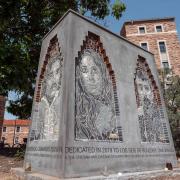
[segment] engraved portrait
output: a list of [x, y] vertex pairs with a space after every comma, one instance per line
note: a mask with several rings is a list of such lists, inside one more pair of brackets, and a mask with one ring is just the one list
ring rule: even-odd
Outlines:
[[41, 96], [42, 96], [40, 104], [41, 107], [40, 112], [40, 116], [42, 120], [41, 125], [41, 138], [44, 139], [56, 139], [58, 138], [59, 130], [59, 123], [60, 119], [58, 119], [58, 113], [57, 115], [58, 107], [58, 102], [60, 97], [61, 89], [62, 69], [62, 58], [59, 54], [59, 56], [50, 58], [49, 62], [47, 65], [45, 73], [44, 80], [42, 84], [42, 92]]
[[34, 105], [33, 103], [32, 118], [33, 122], [31, 126], [30, 137], [30, 141], [37, 140], [57, 140], [59, 136], [60, 121], [61, 113], [60, 111], [62, 107], [62, 87], [63, 65], [63, 57], [61, 52], [60, 49], [58, 39], [56, 34], [50, 41], [49, 44], [45, 58], [42, 63], [40, 68], [38, 80], [36, 85], [35, 100]]
[[75, 140], [107, 140], [111, 139], [116, 140], [120, 140], [120, 134], [121, 128], [119, 124], [120, 119], [116, 116], [112, 82], [109, 74], [108, 74], [106, 66], [101, 57], [98, 53], [90, 49], [86, 49], [76, 61], [76, 98], [75, 111], [76, 115], [75, 124]]
[[37, 103], [35, 111], [32, 119], [36, 119], [36, 125], [33, 126], [31, 130], [30, 140], [56, 140], [58, 139], [60, 124], [60, 104], [62, 87], [62, 70], [63, 58], [60, 53], [57, 54], [49, 58], [48, 63], [45, 70], [44, 76], [41, 87], [41, 97], [40, 102]]
[[141, 68], [137, 68], [135, 76], [135, 87], [138, 100], [138, 117], [140, 130], [141, 138], [142, 142], [165, 142], [166, 140], [163, 127], [163, 119], [161, 118], [160, 109], [155, 96], [155, 89], [146, 71], [145, 71], [142, 66]]

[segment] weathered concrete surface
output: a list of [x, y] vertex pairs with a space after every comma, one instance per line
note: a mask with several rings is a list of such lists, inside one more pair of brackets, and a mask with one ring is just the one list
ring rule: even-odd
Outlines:
[[[87, 177], [104, 174], [117, 174], [119, 171], [123, 173], [141, 171], [163, 169], [168, 161], [175, 167], [177, 163], [173, 143], [162, 94], [158, 97], [163, 115], [163, 122], [166, 127], [166, 134], [168, 137], [168, 142], [164, 143], [159, 141], [142, 142], [138, 117], [138, 110], [135, 89], [135, 75], [137, 67], [137, 60], [139, 56], [143, 57], [146, 61], [145, 66], [149, 68], [150, 76], [153, 80], [152, 81], [160, 92], [160, 85], [153, 55], [137, 46], [93, 23], [72, 11], [68, 12], [45, 37], [42, 44], [35, 94], [35, 97], [39, 89], [39, 79], [43, 78], [42, 74], [45, 62], [50, 55], [47, 53], [54, 37], [58, 39], [59, 47], [63, 60], [63, 64], [62, 68], [63, 72], [61, 84], [61, 96], [58, 105], [59, 110], [49, 108], [49, 117], [56, 117], [51, 110], [55, 110], [59, 113], [56, 120], [59, 128], [58, 139], [38, 138], [34, 140], [29, 140], [26, 153], [25, 162], [30, 164], [32, 171], [61, 178], [64, 177], [68, 178], [77, 177]], [[98, 137], [89, 138], [82, 136], [75, 136], [76, 132], [76, 124], [83, 112], [78, 114], [75, 108], [77, 104], [76, 98], [79, 92], [77, 89], [77, 71], [78, 65], [76, 65], [78, 55], [83, 53], [82, 49], [87, 46], [82, 43], [86, 42], [86, 38], [90, 38], [95, 37], [99, 37], [98, 44], [100, 46], [101, 56], [108, 64], [106, 69], [110, 74], [114, 74], [116, 79], [114, 87], [116, 88], [116, 95], [114, 90], [114, 98], [116, 98], [116, 102], [110, 101], [104, 98], [99, 98], [96, 102], [101, 101], [101, 107], [97, 110], [102, 113], [98, 113], [96, 108], [88, 107], [83, 110], [88, 112], [91, 109], [96, 110], [97, 116], [104, 113], [105, 115], [101, 115], [102, 120], [107, 119], [107, 112], [111, 112], [110, 108], [113, 103], [118, 104], [119, 116], [117, 116], [117, 122], [121, 127], [122, 139], [115, 141], [108, 139], [103, 140]], [[37, 128], [39, 122], [44, 121], [44, 114], [40, 115], [37, 112], [46, 112], [41, 105], [41, 101], [37, 102], [34, 98], [32, 113], [32, 123], [31, 132]], [[88, 115], [94, 115], [86, 113], [84, 117], [87, 119]], [[110, 78], [105, 77], [108, 85]], [[87, 102], [94, 102], [94, 97]], [[113, 94], [107, 97], [113, 98]], [[40, 127], [40, 131], [44, 128]], [[48, 137], [52, 137], [50, 134]]]
[[13, 179], [17, 178], [19, 180], [59, 180], [59, 178], [51, 176], [45, 175], [46, 174], [34, 173], [36, 172], [32, 173], [25, 172], [23, 168], [13, 168], [11, 169], [11, 173], [15, 178]]
[[[172, 171], [159, 170], [155, 171], [148, 171], [131, 173], [127, 173], [123, 174], [119, 172], [118, 174], [114, 174], [110, 175], [107, 174], [103, 176], [96, 176], [77, 178], [66, 178], [66, 180], [131, 180], [146, 180], [162, 178], [163, 177], [168, 179], [175, 178], [179, 179], [177, 178], [180, 177], [180, 169], [177, 168]], [[59, 180], [63, 178], [56, 178], [51, 176], [47, 176], [43, 174], [35, 173], [25, 173], [23, 169], [21, 168], [13, 168], [11, 171], [12, 174], [21, 178], [20, 180]]]

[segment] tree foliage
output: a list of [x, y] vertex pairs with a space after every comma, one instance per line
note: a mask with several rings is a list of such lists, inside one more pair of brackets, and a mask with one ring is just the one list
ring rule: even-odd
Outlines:
[[37, 68], [39, 59], [41, 40], [42, 38], [65, 12], [70, 8], [84, 15], [89, 14], [98, 19], [102, 19], [111, 14], [117, 19], [119, 19], [126, 7], [121, 1], [116, 0], [112, 5], [110, 0], [40, 0], [42, 1], [34, 0], [1, 0], [0, 3], [0, 83], [0, 94], [7, 95], [9, 91], [14, 91], [22, 95], [17, 100], [11, 101], [7, 110], [20, 118], [28, 118], [30, 115], [33, 94], [34, 92], [35, 78], [37, 74]]
[[168, 69], [164, 69], [166, 70], [161, 71], [161, 76], [163, 90], [166, 106], [169, 120], [172, 134], [176, 150], [180, 152], [180, 77], [178, 76], [172, 75], [172, 72]]

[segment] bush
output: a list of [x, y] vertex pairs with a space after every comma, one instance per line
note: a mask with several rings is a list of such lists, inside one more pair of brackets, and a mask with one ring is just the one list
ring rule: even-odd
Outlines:
[[17, 160], [19, 160], [24, 159], [25, 153], [25, 149], [24, 149], [21, 148], [17, 150], [14, 156], [15, 158], [16, 156]]

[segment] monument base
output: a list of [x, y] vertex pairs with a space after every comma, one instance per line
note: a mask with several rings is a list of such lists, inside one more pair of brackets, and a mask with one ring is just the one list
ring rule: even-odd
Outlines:
[[[163, 170], [145, 171], [141, 172], [125, 173], [123, 174], [119, 172], [118, 174], [106, 175], [102, 176], [80, 177], [82, 178], [64, 178], [67, 180], [122, 180], [135, 179], [133, 180], [139, 179], [144, 180], [148, 178], [155, 178], [161, 176], [165, 176], [169, 177], [172, 176], [172, 177], [176, 176], [180, 177], [180, 168], [175, 168], [175, 169], [171, 171]], [[23, 168], [13, 168], [12, 167], [11, 172], [18, 180], [62, 180], [62, 178], [59, 178], [42, 174], [33, 172], [25, 172]]]
[[51, 176], [50, 176], [43, 174], [35, 172], [27, 172], [23, 169], [25, 168], [11, 168], [11, 174], [19, 180], [59, 180], [59, 178]]

